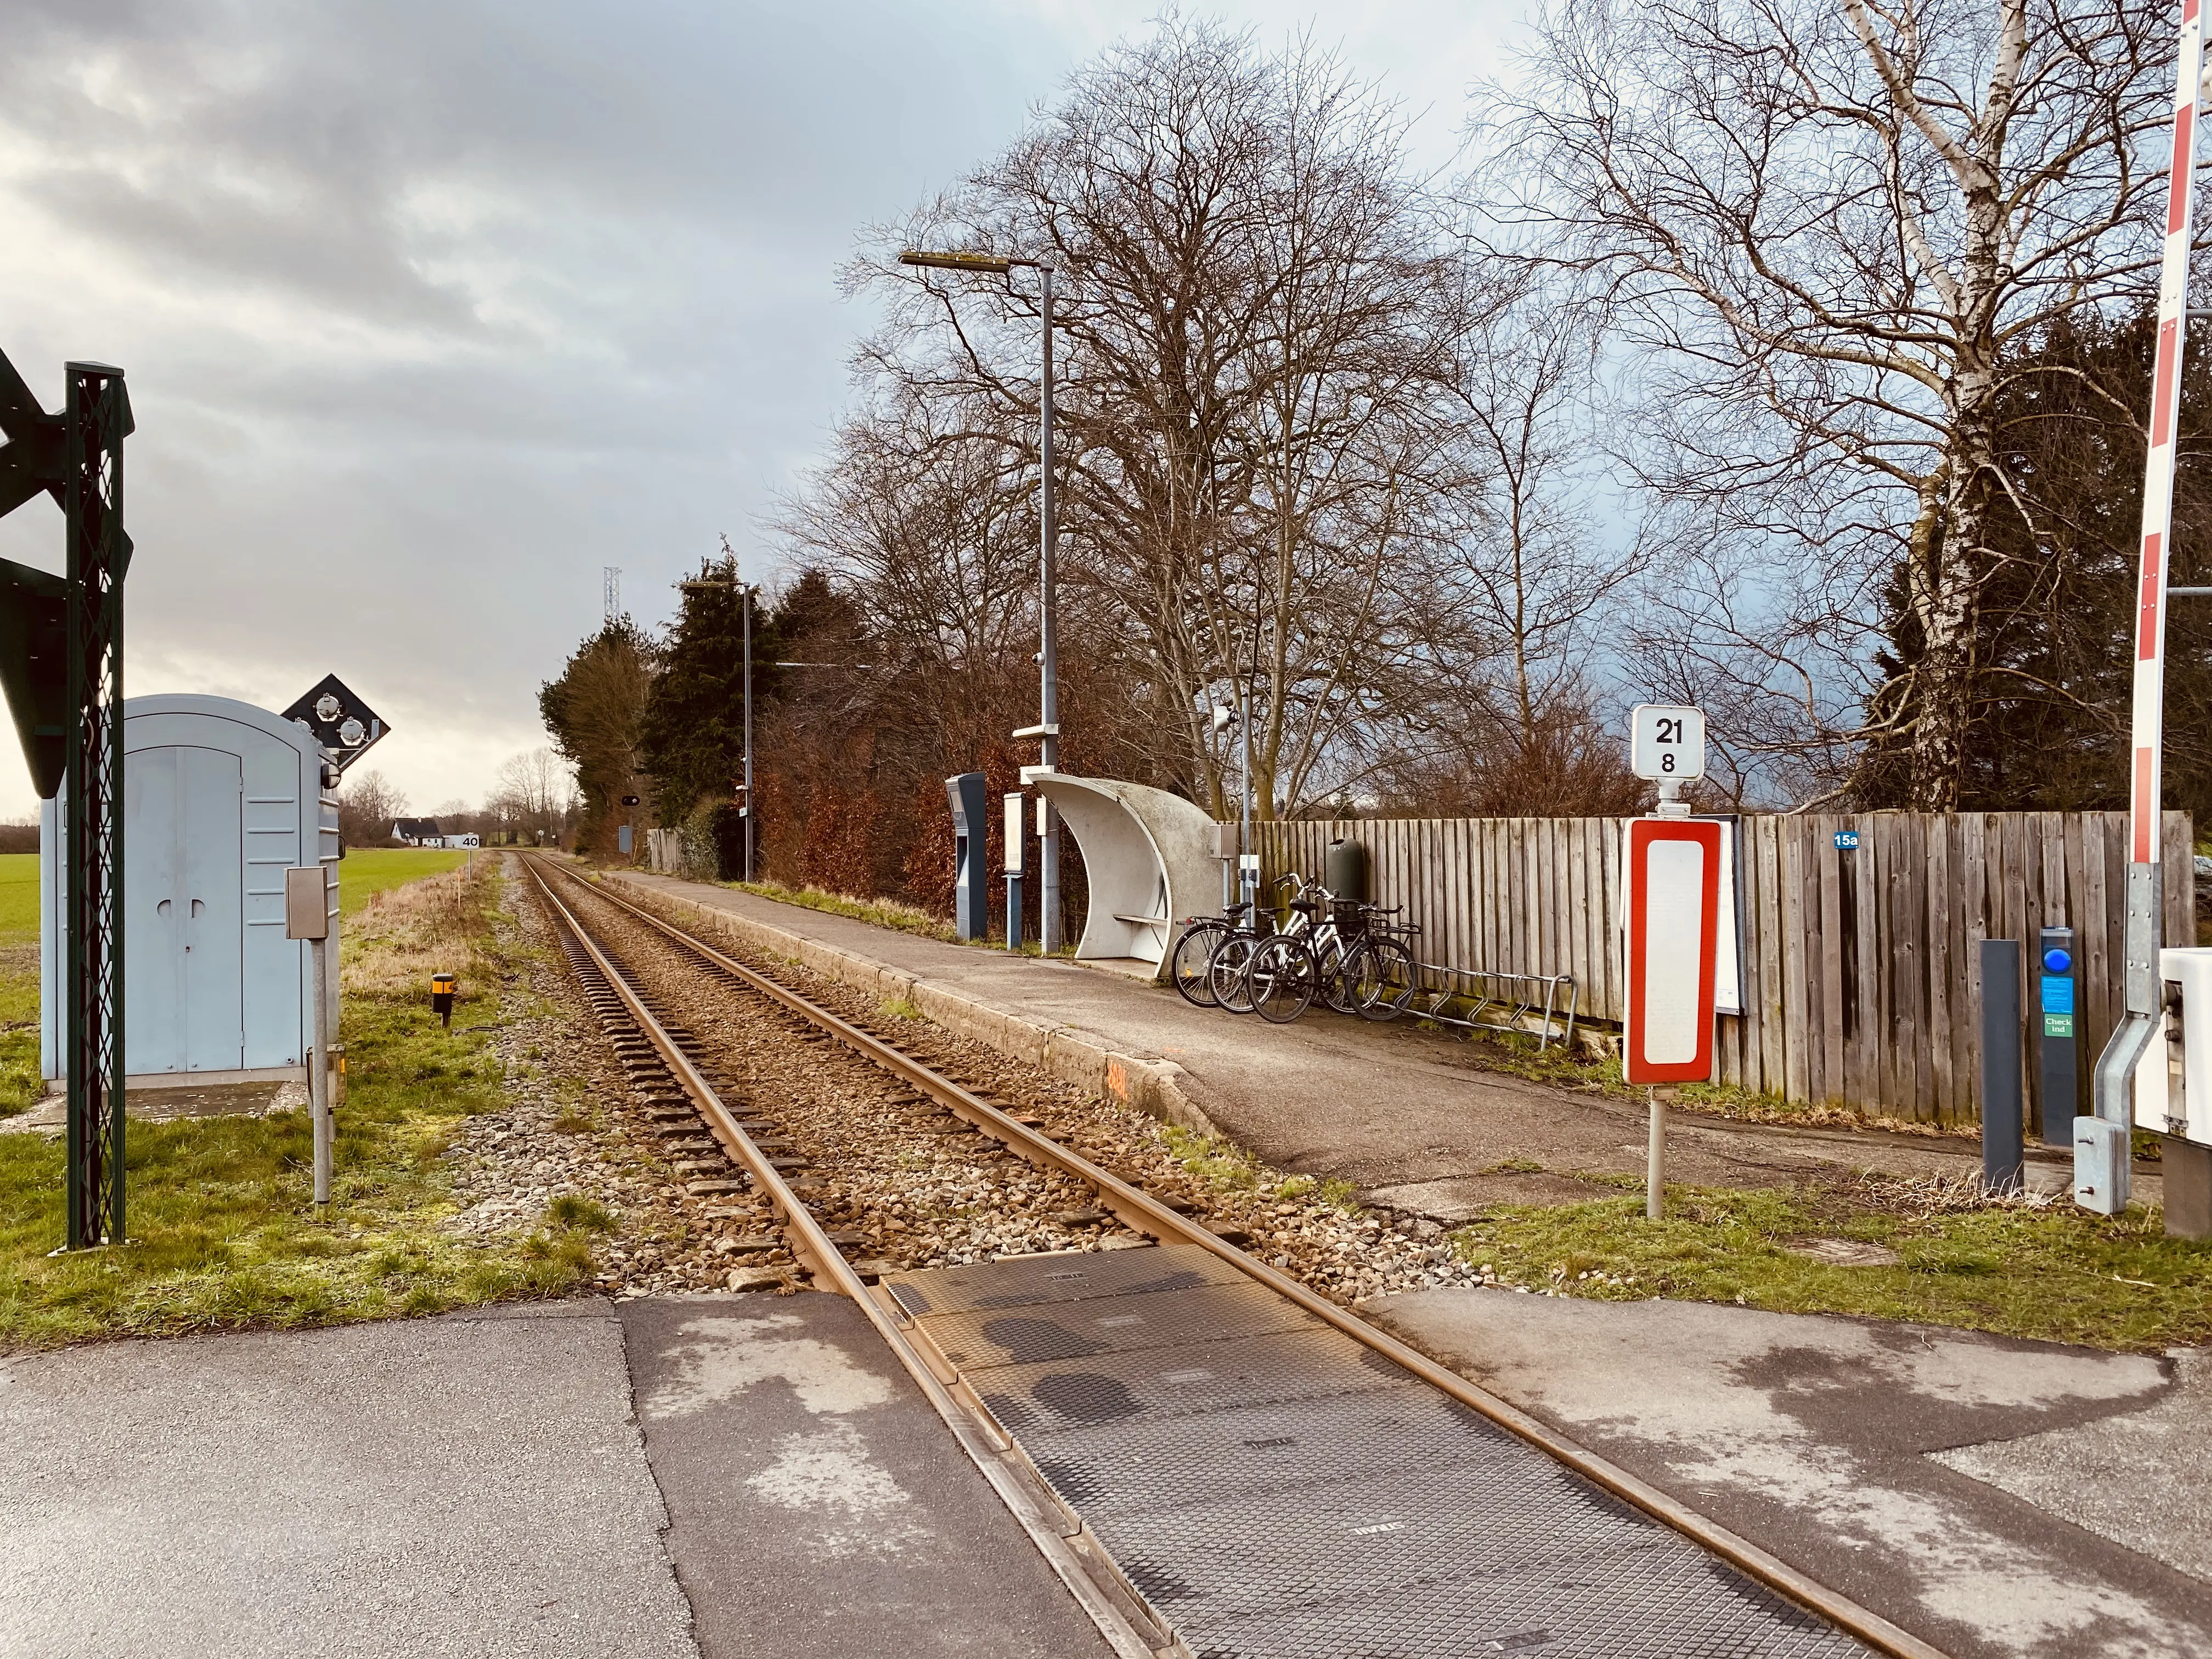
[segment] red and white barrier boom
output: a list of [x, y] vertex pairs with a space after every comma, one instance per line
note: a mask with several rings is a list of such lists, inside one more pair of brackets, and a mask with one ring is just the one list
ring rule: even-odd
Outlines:
[[2161, 989], [2158, 968], [2161, 911], [2161, 776], [2166, 612], [2175, 453], [2185, 331], [2195, 133], [2202, 70], [2201, 0], [2183, 0], [2142, 533], [2131, 738], [2130, 846], [2124, 957], [2124, 1018], [2100, 1058], [2094, 1082], [2094, 1117], [2075, 1120], [2075, 1197], [2086, 1206], [2107, 1215], [2121, 1212], [2128, 1201], [2133, 1074], [2161, 1027]]

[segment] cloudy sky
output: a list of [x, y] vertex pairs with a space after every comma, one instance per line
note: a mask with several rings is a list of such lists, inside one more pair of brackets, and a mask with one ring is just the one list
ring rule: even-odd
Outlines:
[[[1145, 0], [747, 0], [709, 6], [665, 0], [0, 0], [0, 346], [51, 408], [68, 357], [124, 366], [139, 427], [127, 450], [128, 519], [138, 550], [129, 587], [127, 685], [133, 693], [206, 690], [282, 708], [327, 671], [348, 679], [395, 727], [373, 761], [422, 808], [483, 795], [500, 761], [540, 741], [534, 694], [599, 615], [602, 567], [619, 566], [625, 607], [649, 623], [668, 615], [671, 583], [727, 533], [753, 572], [767, 572], [760, 521], [822, 445], [845, 397], [846, 354], [869, 317], [836, 288], [860, 226], [893, 216], [1001, 149], [1077, 65], [1157, 15]], [[1305, 28], [1418, 110], [1423, 161], [1448, 160], [1472, 82], [1504, 72], [1528, 0], [1247, 1], [1208, 10], [1271, 41]], [[0, 556], [57, 568], [61, 515], [42, 497], [0, 522]], [[0, 817], [35, 807], [19, 754], [0, 742]]]

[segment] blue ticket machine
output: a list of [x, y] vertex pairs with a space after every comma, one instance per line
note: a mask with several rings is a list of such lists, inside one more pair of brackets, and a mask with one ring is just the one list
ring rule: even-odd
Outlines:
[[956, 927], [962, 939], [983, 939], [988, 934], [988, 832], [986, 776], [979, 771], [948, 777], [945, 785], [954, 826], [956, 872]]
[[2040, 1136], [2046, 1145], [2071, 1146], [2074, 1138], [2074, 1121], [2077, 1114], [2078, 1062], [2076, 1015], [2078, 967], [2074, 929], [2049, 926], [2039, 930], [2038, 970], [2038, 1040], [2040, 1055], [2039, 1101]]

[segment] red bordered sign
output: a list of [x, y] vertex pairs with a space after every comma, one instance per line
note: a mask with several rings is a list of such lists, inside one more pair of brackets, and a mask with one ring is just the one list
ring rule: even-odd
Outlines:
[[1649, 817], [1629, 821], [1625, 861], [1627, 1000], [1623, 1046], [1625, 1079], [1632, 1085], [1709, 1080], [1712, 1073], [1722, 826], [1715, 822]]

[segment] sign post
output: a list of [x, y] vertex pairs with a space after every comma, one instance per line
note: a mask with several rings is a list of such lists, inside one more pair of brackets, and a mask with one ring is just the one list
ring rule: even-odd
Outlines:
[[319, 863], [313, 866], [289, 868], [285, 871], [286, 938], [308, 942], [313, 964], [313, 1036], [307, 1063], [313, 1143], [313, 1202], [323, 1206], [330, 1201], [332, 1157], [331, 1036], [329, 1014], [329, 965], [331, 890], [328, 871]]
[[1004, 866], [1006, 883], [1006, 947], [1010, 952], [1020, 951], [1023, 940], [1023, 896], [1025, 828], [1024, 798], [1019, 792], [1007, 793], [1003, 797], [1005, 823]]
[[1632, 765], [1637, 775], [1659, 783], [1658, 816], [1632, 819], [1627, 825], [1623, 856], [1626, 924], [1623, 1058], [1625, 1081], [1648, 1086], [1647, 1217], [1656, 1221], [1663, 1216], [1667, 1148], [1665, 1105], [1656, 1093], [1657, 1085], [1710, 1079], [1713, 1064], [1723, 825], [1715, 820], [1691, 820], [1681, 786], [1704, 774], [1705, 722], [1701, 711], [1690, 708], [1639, 704], [1632, 715]]
[[63, 915], [54, 919], [66, 942], [62, 1065], [66, 1081], [66, 1248], [75, 1250], [125, 1240], [125, 1089], [124, 928], [123, 592], [133, 546], [124, 527], [124, 441], [135, 428], [122, 369], [82, 361], [66, 364], [64, 411], [47, 414], [2, 353], [0, 359], [0, 517], [46, 492], [64, 513], [66, 572], [60, 579], [13, 563], [0, 571], [0, 646], [8, 659], [0, 670], [32, 775], [43, 798], [57, 795], [68, 865]]

